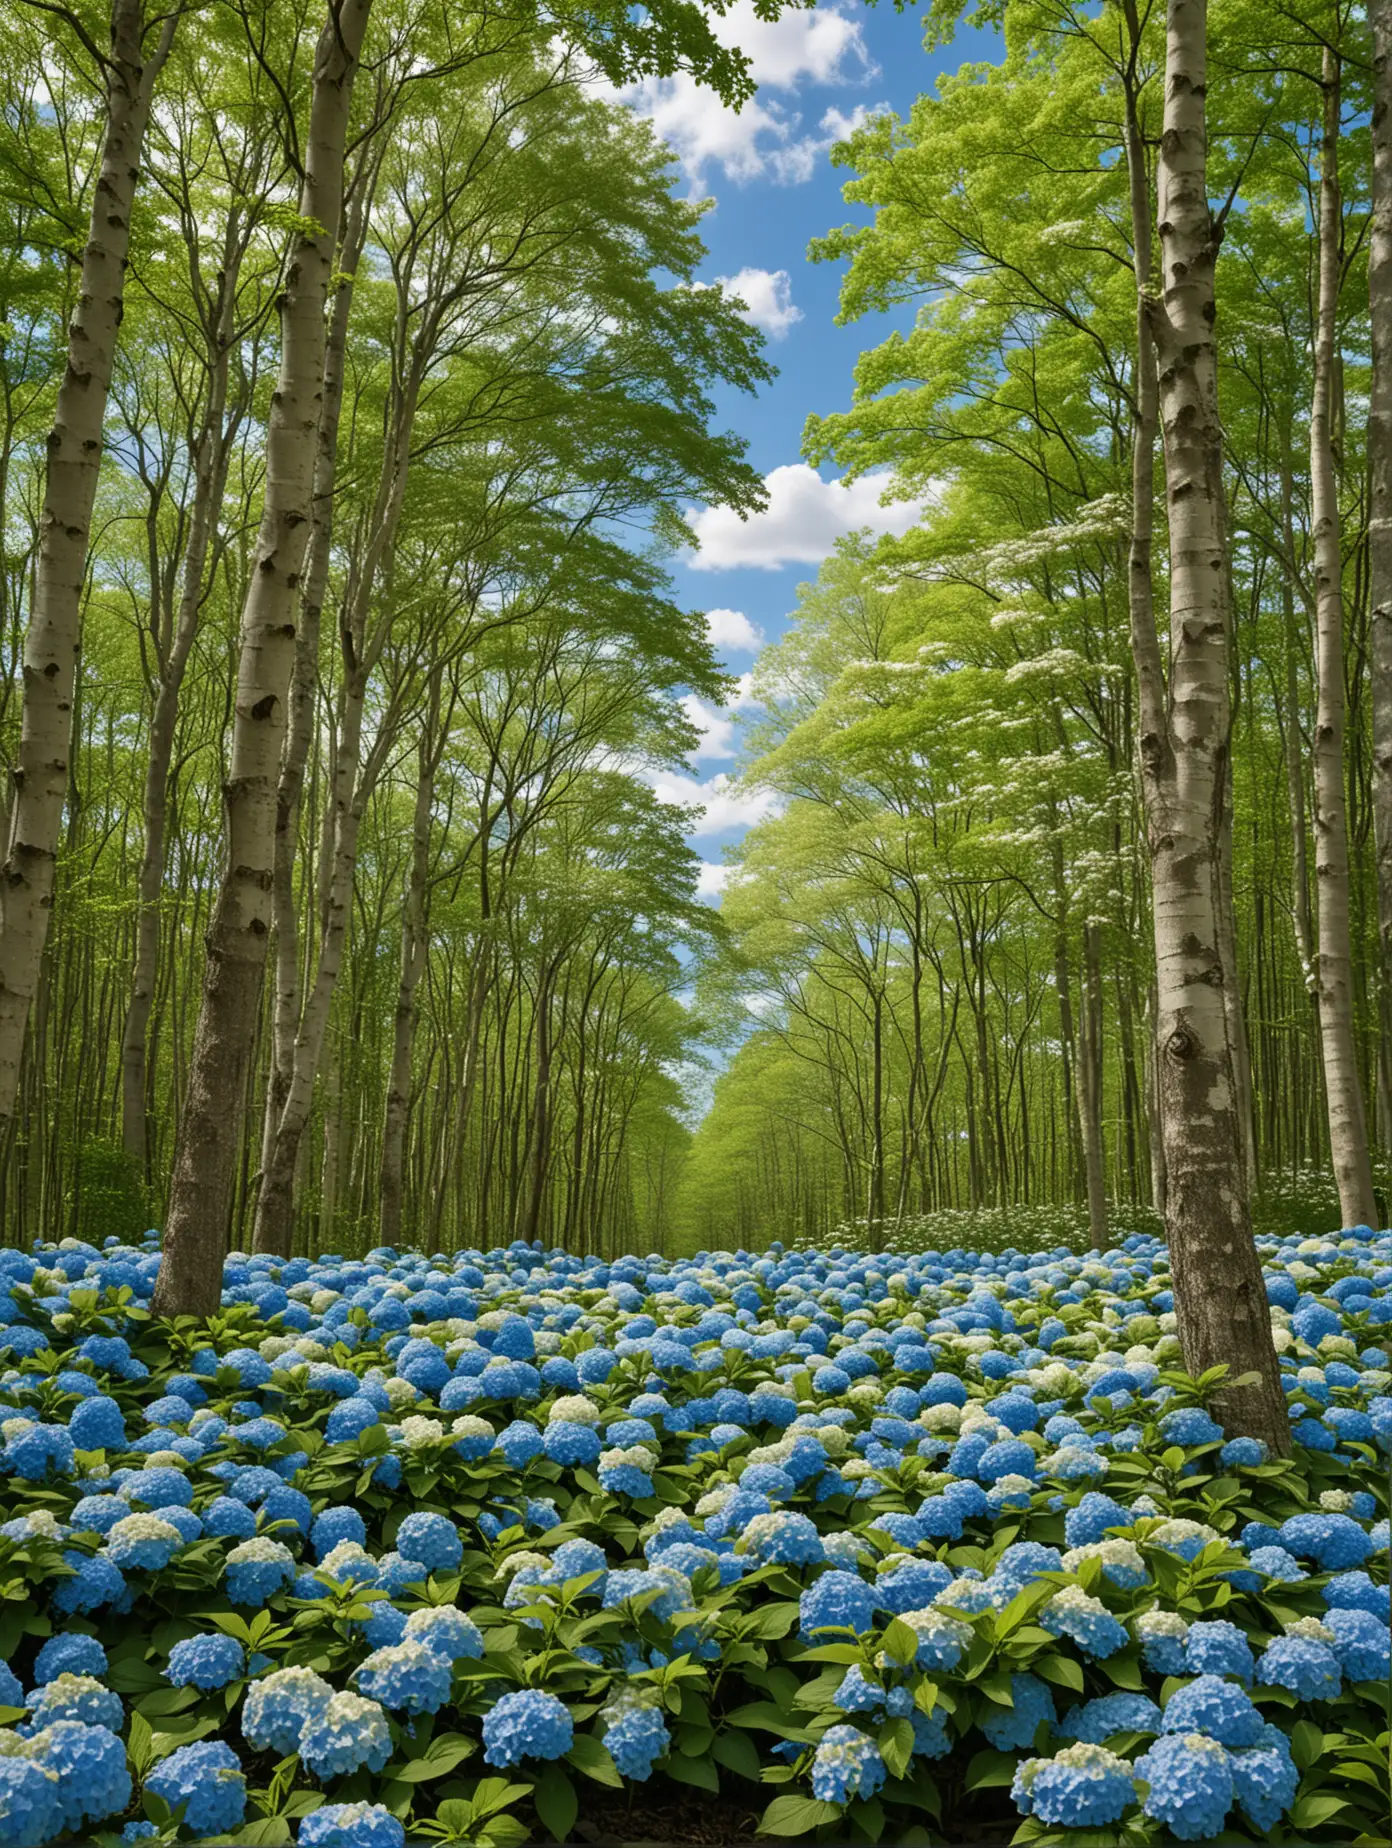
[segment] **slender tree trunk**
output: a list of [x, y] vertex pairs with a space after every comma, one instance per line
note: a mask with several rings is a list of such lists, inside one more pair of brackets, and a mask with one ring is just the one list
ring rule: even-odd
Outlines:
[[221, 275], [221, 297], [209, 355], [209, 396], [195, 448], [195, 489], [181, 579], [178, 611], [167, 659], [162, 662], [151, 721], [143, 800], [143, 848], [138, 881], [137, 940], [121, 1050], [123, 1146], [148, 1177], [147, 1105], [148, 1101], [147, 1037], [159, 968], [160, 906], [164, 880], [168, 793], [175, 730], [185, 671], [198, 630], [204, 599], [204, 575], [230, 463], [234, 429], [225, 426], [230, 344], [237, 271], [236, 252]]
[[411, 1075], [417, 1013], [416, 994], [428, 953], [427, 914], [431, 816], [439, 754], [440, 712], [440, 675], [438, 669], [431, 676], [417, 759], [417, 782], [412, 825], [412, 850], [403, 914], [400, 974], [393, 1020], [392, 1057], [385, 1104], [382, 1153], [379, 1176], [379, 1239], [382, 1244], [395, 1246], [400, 1234], [403, 1207], [406, 1137], [410, 1108]]
[[262, 1174], [273, 1161], [275, 1134], [289, 1093], [301, 1007], [301, 946], [295, 890], [296, 860], [304, 782], [318, 714], [319, 658], [323, 608], [328, 589], [339, 430], [342, 411], [348, 334], [356, 270], [361, 259], [376, 174], [375, 163], [362, 169], [335, 264], [341, 280], [333, 296], [325, 348], [323, 393], [316, 439], [311, 527], [305, 560], [287, 729], [277, 785], [272, 899], [275, 951], [275, 977], [271, 1066], [263, 1105]]
[[1322, 71], [1323, 108], [1318, 226], [1318, 299], [1310, 441], [1316, 619], [1317, 708], [1313, 752], [1318, 949], [1316, 958], [1320, 1032], [1331, 1154], [1344, 1226], [1373, 1225], [1376, 1214], [1354, 1020], [1347, 820], [1344, 759], [1345, 707], [1342, 537], [1334, 440], [1334, 402], [1338, 297], [1342, 266], [1342, 205], [1338, 158], [1342, 90], [1338, 55], [1326, 47]]
[[26, 1025], [46, 943], [69, 772], [70, 733], [81, 631], [82, 598], [93, 510], [103, 450], [103, 428], [123, 304], [131, 216], [154, 87], [172, 41], [175, 15], [166, 17], [156, 48], [146, 50], [144, 0], [113, 0], [110, 23], [110, 52], [106, 64], [105, 134], [83, 259], [80, 288], [68, 332], [66, 362], [48, 446], [36, 576], [24, 648], [22, 716], [6, 857], [0, 869], [0, 1136], [14, 1110]]
[[208, 1314], [219, 1300], [236, 1150], [270, 928], [278, 776], [295, 655], [296, 614], [312, 510], [315, 451], [324, 378], [326, 304], [336, 248], [352, 87], [372, 0], [333, 0], [317, 49], [299, 214], [281, 307], [281, 367], [269, 420], [264, 511], [243, 612], [231, 767], [226, 789], [227, 833], [225, 871], [209, 936], [203, 996], [174, 1170], [164, 1254], [153, 1300], [158, 1312]]
[[[1151, 862], [1157, 974], [1157, 1082], [1166, 1169], [1166, 1224], [1181, 1345], [1191, 1375], [1225, 1364], [1231, 1380], [1214, 1401], [1226, 1430], [1258, 1436], [1283, 1455], [1291, 1441], [1260, 1264], [1252, 1236], [1224, 982], [1236, 977], [1222, 962], [1220, 861], [1225, 813], [1225, 757], [1229, 743], [1229, 579], [1217, 381], [1214, 275], [1220, 232], [1209, 207], [1206, 155], [1206, 0], [1168, 0], [1164, 116], [1157, 171], [1162, 274], [1158, 299], [1151, 287], [1151, 231], [1139, 133], [1128, 137], [1139, 305], [1138, 406], [1133, 478], [1131, 622], [1140, 707], [1139, 746]], [[1157, 417], [1163, 437], [1170, 544], [1170, 673], [1168, 687], [1154, 625], [1149, 572], [1153, 437]]]
[[1102, 1121], [1103, 1099], [1100, 939], [1099, 926], [1085, 919], [1083, 926], [1083, 981], [1080, 993], [1081, 1009], [1077, 1069], [1077, 1103], [1084, 1156], [1090, 1239], [1099, 1251], [1108, 1246], [1108, 1209], [1106, 1189], [1104, 1132]]
[[1372, 357], [1371, 401], [1367, 435], [1371, 480], [1369, 551], [1371, 585], [1370, 650], [1373, 751], [1372, 800], [1375, 837], [1381, 1037], [1384, 1071], [1392, 1057], [1392, 868], [1392, 0], [1369, 0], [1368, 14], [1373, 36], [1373, 177], [1369, 269]]

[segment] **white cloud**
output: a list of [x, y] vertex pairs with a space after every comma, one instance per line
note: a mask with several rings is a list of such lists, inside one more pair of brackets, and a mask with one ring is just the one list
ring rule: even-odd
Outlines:
[[703, 899], [714, 899], [722, 893], [728, 882], [732, 868], [726, 865], [703, 861], [699, 871], [696, 890], [697, 896]]
[[701, 734], [700, 741], [691, 754], [696, 761], [727, 759], [735, 756], [738, 746], [737, 713], [757, 708], [759, 703], [751, 695], [751, 674], [739, 677], [735, 694], [724, 707], [716, 707], [708, 704], [696, 695], [688, 694], [683, 697], [682, 704], [689, 719]]
[[808, 180], [819, 157], [840, 135], [827, 119], [848, 120], [837, 111], [826, 111], [820, 136], [800, 134], [801, 115], [791, 104], [770, 94], [779, 91], [792, 100], [804, 84], [827, 86], [865, 82], [875, 73], [859, 21], [833, 6], [784, 13], [777, 21], [758, 20], [751, 0], [737, 0], [724, 18], [710, 21], [721, 42], [739, 46], [750, 60], [750, 74], [761, 92], [737, 113], [683, 72], [667, 78], [648, 78], [614, 93], [648, 119], [679, 156], [695, 193], [704, 192], [707, 166], [717, 165], [728, 178], [740, 183], [763, 176], [785, 184]]
[[793, 563], [818, 564], [830, 553], [835, 539], [865, 526], [877, 534], [902, 535], [919, 519], [922, 509], [914, 502], [880, 506], [880, 496], [889, 481], [884, 471], [867, 474], [848, 484], [824, 481], [812, 466], [802, 463], [777, 467], [765, 478], [768, 508], [743, 520], [728, 507], [704, 508], [691, 521], [701, 549], [684, 560], [694, 570], [718, 570], [739, 567], [777, 569]]
[[725, 608], [707, 610], [705, 617], [708, 638], [713, 648], [728, 653], [754, 653], [763, 645], [764, 635], [742, 611]]
[[726, 295], [737, 297], [745, 303], [746, 310], [744, 318], [776, 340], [784, 338], [792, 326], [803, 318], [802, 310], [791, 301], [791, 275], [785, 270], [772, 271], [755, 267], [743, 267], [735, 275], [717, 277], [717, 283]]
[[698, 839], [753, 825], [777, 811], [780, 802], [772, 792], [761, 790], [743, 791], [735, 789], [728, 774], [720, 773], [705, 781], [672, 772], [661, 771], [649, 774], [648, 781], [660, 800], [676, 805], [701, 807], [704, 812], [689, 831], [689, 838]]

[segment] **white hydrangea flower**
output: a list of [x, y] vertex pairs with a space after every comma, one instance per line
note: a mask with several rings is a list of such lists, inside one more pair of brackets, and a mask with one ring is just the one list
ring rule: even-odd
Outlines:
[[401, 1440], [407, 1448], [412, 1450], [424, 1448], [444, 1440], [445, 1428], [442, 1421], [421, 1415], [413, 1415], [402, 1420], [400, 1428]]
[[393, 1375], [384, 1380], [383, 1384], [393, 1411], [399, 1410], [416, 1402], [420, 1395], [415, 1386], [408, 1381]]
[[553, 1402], [548, 1415], [548, 1421], [595, 1425], [600, 1422], [601, 1412], [592, 1400], [582, 1394], [564, 1395]]
[[1337, 1633], [1312, 1615], [1300, 1619], [1286, 1622], [1283, 1627], [1286, 1635], [1329, 1646], [1337, 1643]]

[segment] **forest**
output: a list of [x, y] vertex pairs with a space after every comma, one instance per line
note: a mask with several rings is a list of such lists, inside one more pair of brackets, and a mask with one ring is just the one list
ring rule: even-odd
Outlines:
[[[1210, 381], [1176, 381], [1155, 316], [1169, 227], [1162, 223], [1166, 18], [1134, 7], [1011, 6], [998, 16], [999, 60], [960, 65], [900, 116], [873, 112], [830, 152], [856, 217], [808, 252], [839, 272], [843, 323], [907, 304], [912, 317], [859, 358], [849, 404], [809, 412], [805, 456], [923, 509], [904, 534], [840, 539], [755, 667], [738, 777], [771, 811], [734, 846], [720, 907], [699, 900], [689, 815], [653, 787], [693, 747], [692, 697], [717, 709], [734, 685], [670, 581], [700, 505], [757, 513], [764, 484], [713, 408], [771, 378], [766, 342], [729, 289], [697, 285], [703, 212], [654, 128], [615, 99], [614, 80], [670, 54], [738, 102], [749, 78], [695, 6], [637, 28], [621, 10], [563, 41], [527, 13], [365, 8], [353, 55], [312, 7], [231, 5], [157, 16], [133, 1], [112, 11], [110, 51], [83, 13], [14, 6], [5, 84], [0, 724], [7, 847], [0, 987], [0, 1221], [8, 1238], [214, 1221], [234, 1246], [279, 1251], [527, 1237], [613, 1251], [782, 1235], [878, 1237], [940, 1211], [1059, 1207], [1093, 1236], [1166, 1213], [1164, 917], [1156, 816], [1170, 778], [1211, 861], [1209, 968], [1179, 977], [1218, 996], [1245, 1194], [1374, 1225], [1392, 1143], [1392, 733], [1379, 351], [1388, 214], [1375, 24], [1345, 4], [1269, 13], [1229, 0], [1208, 13], [1203, 166]], [[1187, 552], [1167, 474], [1186, 415], [1207, 416], [1204, 532]], [[943, 6], [915, 28], [946, 44], [958, 17]], [[1190, 595], [1222, 631], [1184, 630]]]
[[[774, 1838], [834, 1848], [1389, 1848], [1392, 1357], [1392, 0], [983, 0], [874, 11], [905, 109], [871, 103], [870, 8], [822, 0], [0, 0], [0, 1830], [0, 1847], [750, 1848]], [[813, 567], [773, 632], [691, 588], [734, 558]], [[729, 260], [742, 185], [763, 174], [754, 258], [829, 205], [798, 274]], [[847, 68], [862, 92], [816, 116], [798, 85]], [[835, 299], [849, 349], [783, 337]], [[787, 377], [804, 460], [768, 464]]]

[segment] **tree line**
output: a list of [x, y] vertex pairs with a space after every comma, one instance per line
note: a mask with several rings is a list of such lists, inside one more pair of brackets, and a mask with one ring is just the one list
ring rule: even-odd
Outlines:
[[165, 1226], [161, 1308], [210, 1310], [228, 1236], [264, 1252], [420, 1237], [432, 1244], [524, 1236], [619, 1248], [663, 1219], [685, 1133], [676, 1078], [693, 1030], [676, 992], [711, 931], [679, 810], [656, 802], [644, 773], [681, 763], [695, 739], [680, 698], [724, 692], [701, 617], [677, 610], [663, 566], [693, 500], [754, 508], [762, 491], [737, 438], [713, 428], [713, 388], [753, 389], [770, 374], [739, 302], [691, 283], [705, 252], [665, 147], [594, 81], [687, 68], [732, 102], [748, 94], [747, 61], [712, 34], [714, 8], [417, 4], [415, 0], [219, 0], [192, 8], [113, 0], [105, 38], [84, 11], [6, 4], [0, 297], [0, 742], [8, 771], [0, 823], [0, 1219], [9, 1238]]
[[842, 317], [912, 304], [912, 324], [861, 356], [850, 409], [808, 419], [805, 454], [855, 473], [887, 469], [892, 493], [926, 507], [906, 538], [846, 541], [803, 593], [791, 633], [761, 658], [754, 687], [765, 706], [743, 773], [782, 801], [736, 852], [723, 908], [732, 943], [707, 976], [709, 1002], [739, 1046], [695, 1141], [683, 1209], [700, 1237], [736, 1217], [816, 1236], [851, 1218], [885, 1230], [934, 1209], [1079, 1199], [1104, 1243], [1111, 1201], [1148, 1199], [1164, 1214], [1190, 1370], [1228, 1359], [1251, 1373], [1228, 1412], [1275, 1442], [1285, 1434], [1248, 1214], [1263, 1184], [1314, 1166], [1333, 1171], [1336, 1223], [1385, 1223], [1374, 1175], [1392, 1151], [1392, 140], [1389, 8], [1168, 0], [1167, 7], [1024, 0], [1000, 10], [1007, 46], [999, 64], [964, 66], [902, 119], [878, 116], [833, 154], [873, 223], [831, 231], [813, 255], [846, 264]]

